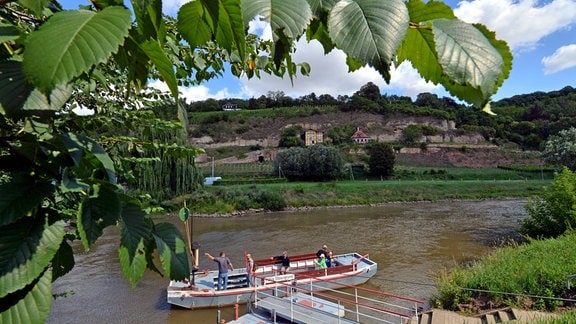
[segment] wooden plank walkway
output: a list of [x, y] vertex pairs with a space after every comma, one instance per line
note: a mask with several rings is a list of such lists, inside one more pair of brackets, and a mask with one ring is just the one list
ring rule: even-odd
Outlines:
[[507, 308], [505, 309], [497, 309], [488, 311], [484, 313], [473, 316], [464, 316], [455, 312], [439, 309], [434, 309], [421, 313], [417, 316], [412, 317], [408, 322], [410, 324], [463, 324], [461, 323], [472, 324], [499, 323], [509, 323], [528, 324], [543, 319], [556, 317], [558, 315], [534, 311], [529, 311]]

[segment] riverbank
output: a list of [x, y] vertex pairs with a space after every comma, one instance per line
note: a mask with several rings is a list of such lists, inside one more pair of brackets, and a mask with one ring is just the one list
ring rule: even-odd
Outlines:
[[552, 180], [468, 180], [464, 181], [444, 180], [382, 181], [343, 181], [324, 183], [309, 183], [305, 182], [262, 184], [248, 184], [224, 186], [209, 186], [201, 193], [185, 195], [170, 201], [172, 211], [186, 204], [195, 215], [213, 216], [239, 216], [249, 213], [261, 213], [267, 211], [298, 210], [307, 210], [313, 208], [348, 208], [362, 206], [376, 206], [389, 203], [403, 203], [419, 201], [446, 201], [488, 199], [525, 198], [539, 195], [545, 186], [550, 184]]

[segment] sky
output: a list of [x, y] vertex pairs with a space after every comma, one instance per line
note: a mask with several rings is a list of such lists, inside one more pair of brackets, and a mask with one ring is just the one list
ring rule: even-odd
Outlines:
[[[459, 19], [469, 23], [481, 23], [496, 32], [496, 37], [508, 43], [514, 56], [512, 69], [509, 77], [494, 96], [493, 100], [540, 91], [545, 92], [559, 90], [566, 86], [576, 87], [576, 0], [445, 0]], [[200, 101], [210, 98], [218, 99], [235, 98], [256, 98], [269, 92], [283, 91], [285, 95], [296, 98], [313, 93], [317, 95], [329, 94], [336, 98], [339, 95], [352, 95], [368, 82], [378, 85], [382, 94], [415, 97], [419, 94], [427, 92], [436, 94], [440, 97], [450, 97], [443, 87], [425, 82], [411, 66], [405, 62], [392, 70], [390, 84], [386, 84], [383, 78], [373, 69], [368, 67], [349, 73], [343, 52], [335, 50], [324, 56], [322, 47], [315, 41], [309, 43], [301, 39], [293, 56], [294, 62], [308, 62], [311, 66], [310, 76], [296, 76], [292, 85], [288, 77], [281, 78], [264, 74], [261, 79], [236, 78], [231, 73], [227, 73], [222, 77], [194, 87], [180, 88], [180, 92], [187, 102]], [[175, 15], [179, 7], [189, 0], [163, 0], [163, 10], [165, 14]], [[70, 0], [62, 0], [61, 3], [69, 9], [88, 1]], [[156, 82], [152, 85], [161, 89], [168, 89], [165, 85]], [[259, 28], [256, 23], [252, 28]]]

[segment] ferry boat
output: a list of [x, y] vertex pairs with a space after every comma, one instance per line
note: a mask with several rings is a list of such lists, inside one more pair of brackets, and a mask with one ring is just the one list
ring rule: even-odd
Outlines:
[[171, 281], [167, 289], [167, 300], [169, 304], [191, 309], [219, 307], [241, 303], [245, 303], [255, 298], [256, 294], [260, 292], [273, 291], [276, 296], [280, 297], [289, 295], [290, 289], [314, 287], [317, 291], [340, 288], [344, 286], [353, 286], [363, 284], [376, 274], [378, 264], [365, 255], [354, 252], [335, 255], [335, 266], [323, 269], [316, 269], [317, 253], [290, 255], [290, 267], [288, 272], [284, 274], [280, 273], [281, 265], [276, 258], [255, 260], [256, 268], [252, 286], [245, 268], [234, 269], [228, 273], [228, 286], [226, 290], [217, 290], [218, 271], [206, 271], [193, 273], [190, 280], [178, 281]]

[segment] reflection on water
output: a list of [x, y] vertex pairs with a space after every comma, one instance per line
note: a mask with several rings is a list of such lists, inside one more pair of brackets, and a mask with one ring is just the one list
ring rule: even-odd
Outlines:
[[[201, 244], [201, 256], [205, 251], [214, 254], [224, 250], [236, 267], [243, 267], [243, 254], [250, 251], [256, 259], [277, 255], [286, 249], [290, 254], [311, 253], [326, 243], [336, 253], [351, 252], [368, 253], [378, 264], [378, 273], [367, 283], [366, 287], [426, 300], [436, 292], [432, 282], [439, 269], [450, 267], [456, 263], [472, 260], [490, 251], [492, 243], [512, 233], [526, 214], [524, 208], [525, 200], [494, 200], [389, 204], [377, 207], [345, 208], [275, 213], [229, 218], [195, 218], [194, 240]], [[90, 252], [77, 254], [74, 271], [54, 283], [53, 293], [75, 292], [68, 297], [55, 300], [47, 323], [216, 323], [217, 310], [186, 310], [167, 305], [165, 288], [169, 280], [149, 271], [133, 291], [122, 275], [118, 262], [118, 230], [112, 229], [107, 231]], [[215, 269], [215, 264], [203, 256], [200, 261], [200, 269]], [[222, 308], [222, 318], [233, 319], [233, 308]], [[169, 221], [182, 226], [177, 216], [163, 216], [158, 221]], [[78, 246], [76, 253], [83, 250]]]

